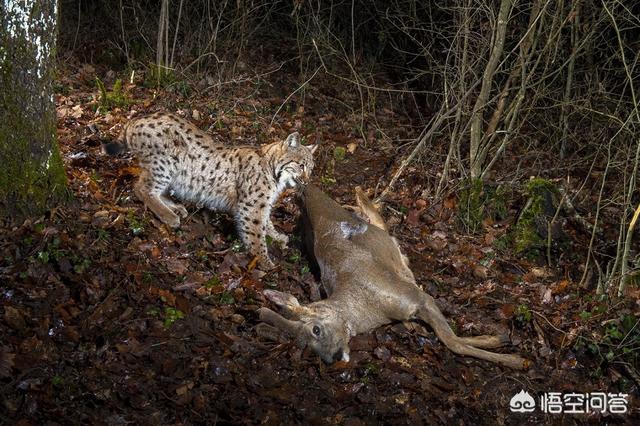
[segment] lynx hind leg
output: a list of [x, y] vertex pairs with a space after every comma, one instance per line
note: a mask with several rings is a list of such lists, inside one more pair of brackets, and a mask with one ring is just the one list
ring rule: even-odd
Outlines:
[[180, 217], [182, 218], [186, 218], [188, 216], [188, 212], [186, 208], [181, 204], [175, 202], [169, 198], [164, 195], [161, 195], [161, 198], [165, 205], [166, 205], [175, 213]]
[[[272, 269], [275, 266], [269, 257], [266, 242], [267, 226], [261, 216], [258, 212], [250, 212], [250, 206], [240, 205], [238, 210], [242, 213], [236, 215], [236, 220], [238, 231], [246, 247], [252, 255], [259, 256], [261, 266]], [[248, 210], [243, 210], [244, 206]]]
[[180, 219], [166, 203], [162, 194], [167, 188], [170, 182], [169, 178], [164, 176], [154, 176], [145, 171], [141, 175], [138, 181], [134, 187], [134, 191], [137, 197], [165, 224], [173, 228], [179, 227], [180, 223]]

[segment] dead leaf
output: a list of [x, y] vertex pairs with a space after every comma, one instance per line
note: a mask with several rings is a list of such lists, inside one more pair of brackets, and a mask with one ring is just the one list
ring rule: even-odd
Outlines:
[[176, 296], [172, 292], [153, 286], [149, 288], [149, 292], [151, 295], [158, 296], [162, 301], [171, 306], [176, 306]]
[[249, 263], [247, 266], [247, 270], [250, 271], [252, 271], [257, 266], [259, 259], [260, 261], [260, 256], [255, 256]]
[[92, 221], [92, 225], [98, 227], [102, 228], [106, 228], [110, 222], [110, 212], [106, 210], [100, 210], [102, 211], [97, 211], [93, 216]]
[[10, 352], [8, 348], [4, 347], [0, 347], [0, 378], [5, 378], [11, 376], [11, 371], [14, 365], [15, 354]]
[[187, 272], [188, 268], [185, 262], [179, 259], [174, 258], [170, 258], [166, 260], [166, 265], [168, 270], [173, 273], [179, 275], [183, 275]]
[[234, 137], [242, 135], [243, 131], [243, 128], [239, 126], [231, 126], [231, 130], [230, 131], [232, 135]]
[[347, 151], [352, 154], [356, 151], [357, 145], [357, 144], [352, 142], [347, 145]]
[[431, 234], [432, 237], [437, 238], [444, 240], [446, 240], [447, 236], [444, 232], [437, 230]]
[[499, 310], [499, 314], [502, 319], [508, 319], [512, 318], [514, 314], [516, 309], [516, 305], [514, 304], [505, 304], [501, 306]]
[[488, 245], [488, 246], [492, 245], [496, 238], [494, 234], [490, 232], [486, 232], [484, 238], [484, 244]]
[[563, 279], [555, 284], [552, 288], [553, 295], [562, 293], [566, 290], [570, 283], [568, 279]]
[[75, 105], [71, 110], [70, 115], [74, 118], [78, 119], [82, 117], [83, 113], [83, 111], [81, 105]]
[[453, 196], [452, 196], [445, 199], [443, 204], [445, 208], [451, 210], [455, 208], [456, 204], [456, 198]]
[[17, 309], [11, 306], [5, 306], [4, 320], [9, 326], [16, 330], [21, 331], [26, 328], [26, 323], [24, 318], [21, 312]]
[[447, 245], [447, 241], [439, 238], [431, 238], [427, 239], [426, 244], [431, 250], [438, 252], [442, 251]]
[[420, 216], [421, 210], [413, 209], [412, 208], [407, 215], [406, 219], [406, 223], [411, 226], [418, 226], [420, 223]]
[[123, 167], [119, 169], [118, 170], [118, 176], [122, 178], [123, 177], [135, 177], [139, 176], [141, 172], [141, 168], [136, 166], [126, 166], [128, 167]]
[[489, 276], [488, 275], [489, 269], [482, 265], [478, 264], [474, 266], [473, 270], [473, 274], [476, 278], [485, 279]]

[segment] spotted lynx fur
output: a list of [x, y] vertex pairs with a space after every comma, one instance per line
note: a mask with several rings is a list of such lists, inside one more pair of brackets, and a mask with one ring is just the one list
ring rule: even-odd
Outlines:
[[127, 148], [138, 158], [142, 171], [133, 191], [162, 222], [173, 228], [180, 226], [180, 218], [188, 215], [184, 206], [171, 200], [167, 195], [215, 210], [228, 212], [233, 215], [239, 233], [244, 243], [252, 254], [260, 256], [262, 265], [273, 266], [268, 254], [265, 238], [267, 234], [284, 245], [289, 239], [274, 228], [270, 218], [271, 209], [284, 189], [308, 183], [314, 165], [313, 154], [318, 145], [307, 147], [300, 144], [298, 133], [292, 133], [285, 140], [260, 147], [230, 147], [214, 141], [212, 137], [184, 119], [170, 113], [156, 113], [152, 115], [135, 119], [126, 124], [118, 141], [104, 146], [105, 153], [113, 155]]

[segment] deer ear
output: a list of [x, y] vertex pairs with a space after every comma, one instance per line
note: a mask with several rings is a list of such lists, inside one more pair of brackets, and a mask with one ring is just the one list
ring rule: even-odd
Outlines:
[[371, 224], [385, 231], [389, 231], [388, 230], [387, 226], [380, 214], [377, 208], [360, 187], [358, 185], [355, 189], [356, 200], [357, 204], [361, 211], [369, 220]]
[[299, 134], [298, 132], [294, 132], [289, 135], [285, 141], [285, 145], [286, 145], [293, 148], [298, 146], [299, 144]]
[[264, 290], [263, 294], [266, 298], [280, 307], [289, 310], [294, 310], [300, 307], [298, 300], [293, 296], [289, 294], [278, 291], [272, 290]]

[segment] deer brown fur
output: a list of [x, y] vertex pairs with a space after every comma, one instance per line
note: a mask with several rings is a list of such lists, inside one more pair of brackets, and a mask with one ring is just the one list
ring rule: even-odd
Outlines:
[[305, 227], [312, 237], [312, 252], [320, 268], [322, 283], [328, 295], [327, 299], [302, 306], [293, 295], [266, 289], [265, 296], [283, 310], [288, 319], [265, 307], [259, 310], [261, 320], [285, 331], [296, 338], [301, 346], [307, 345], [326, 362], [349, 359], [349, 341], [351, 337], [394, 321], [422, 320], [431, 326], [440, 340], [453, 352], [497, 363], [515, 369], [526, 369], [530, 361], [516, 355], [496, 353], [484, 350], [504, 345], [509, 339], [502, 336], [459, 337], [452, 330], [432, 297], [419, 288], [396, 239], [388, 234], [384, 221], [364, 193], [355, 191], [360, 210], [370, 220], [370, 224], [344, 209], [315, 186], [309, 185], [304, 192]]

